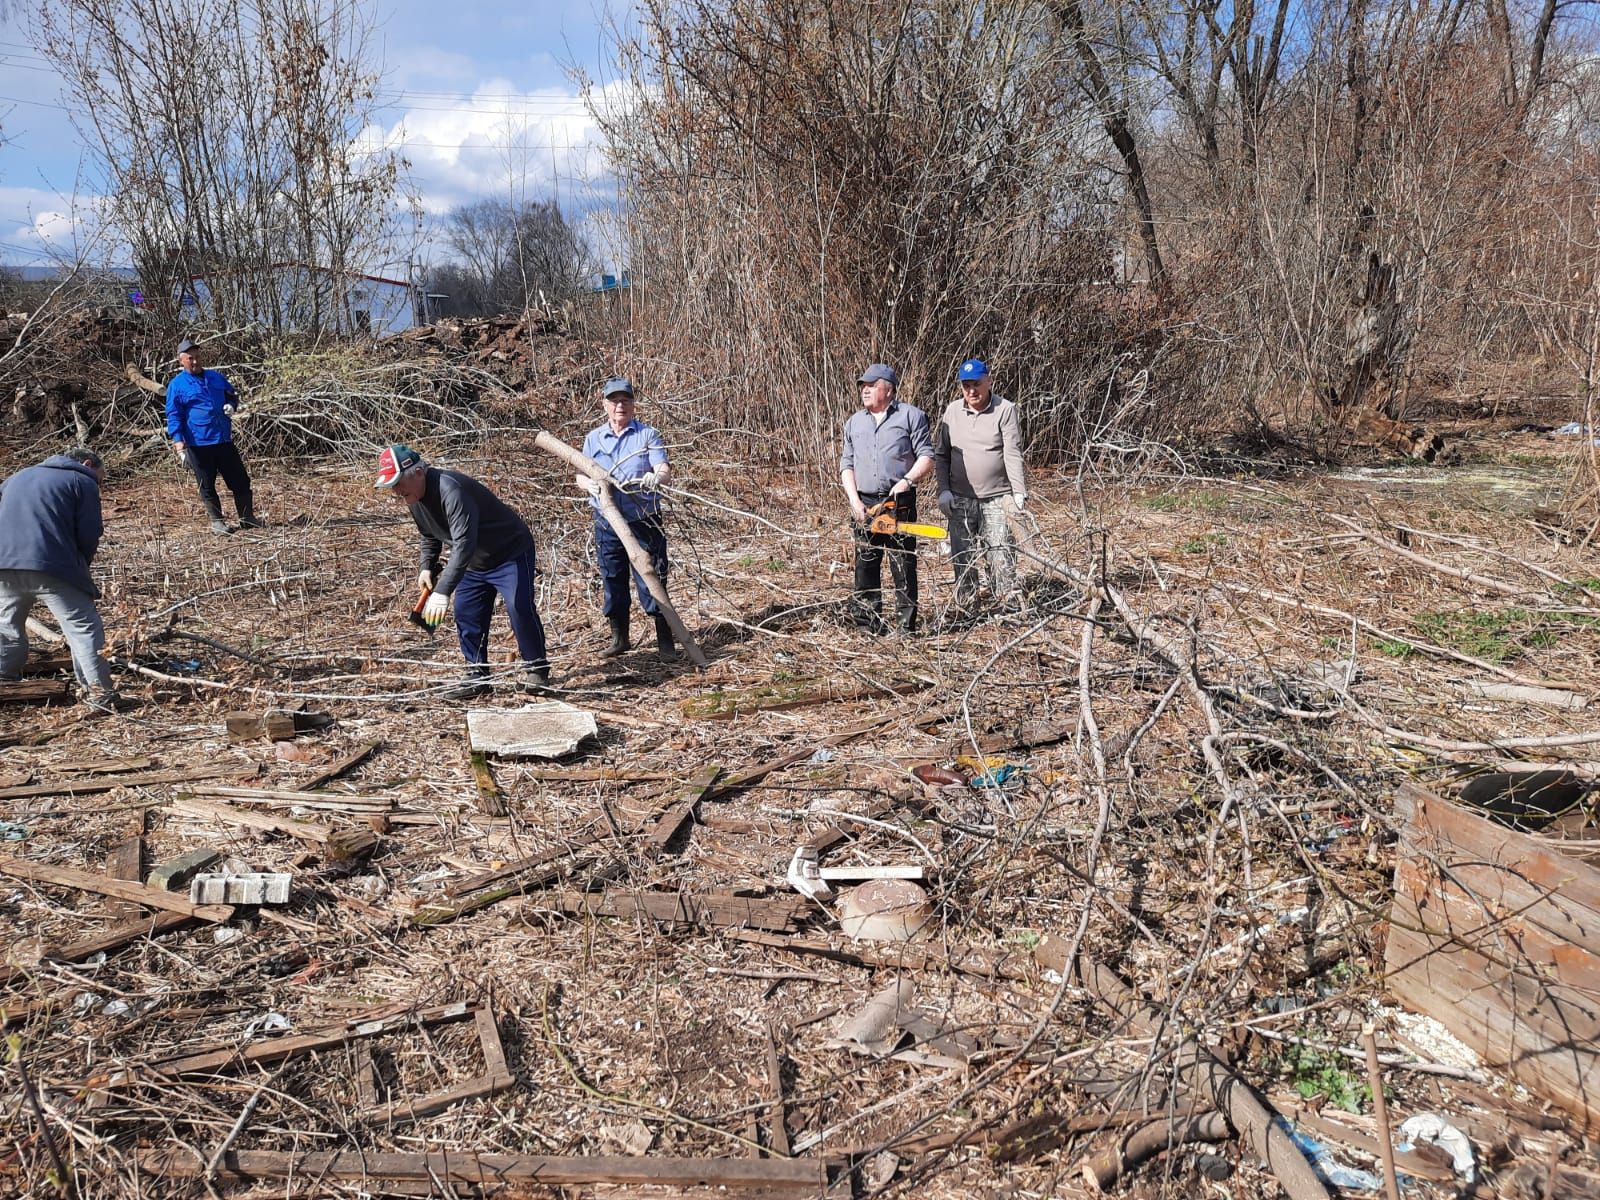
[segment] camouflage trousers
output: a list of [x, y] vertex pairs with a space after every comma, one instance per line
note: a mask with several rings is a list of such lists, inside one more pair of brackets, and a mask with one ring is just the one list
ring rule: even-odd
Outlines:
[[986, 560], [991, 595], [998, 603], [1013, 600], [1017, 578], [1015, 546], [1006, 519], [1004, 506], [1006, 495], [980, 499], [955, 495], [951, 497], [950, 528], [951, 550], [955, 573], [955, 601], [958, 608], [965, 611], [975, 607], [978, 594], [978, 568], [980, 557]]

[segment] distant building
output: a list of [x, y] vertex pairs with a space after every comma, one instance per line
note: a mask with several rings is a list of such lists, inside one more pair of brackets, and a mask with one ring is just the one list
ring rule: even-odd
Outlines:
[[401, 332], [421, 323], [422, 289], [405, 280], [361, 273], [339, 272], [323, 267], [291, 262], [193, 275], [178, 300], [184, 317], [208, 321], [216, 318], [216, 293], [230, 292], [231, 308], [256, 324], [283, 331], [317, 330], [359, 337], [374, 337]]

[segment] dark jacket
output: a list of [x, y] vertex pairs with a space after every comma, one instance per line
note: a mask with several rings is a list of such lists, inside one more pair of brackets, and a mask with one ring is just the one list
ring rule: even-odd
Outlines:
[[70, 458], [57, 455], [19, 471], [0, 484], [0, 569], [28, 570], [46, 573], [93, 596], [100, 595], [88, 571], [103, 532], [100, 487], [91, 468]]
[[[451, 595], [467, 570], [490, 571], [534, 548], [532, 534], [521, 518], [480, 483], [461, 472], [428, 467], [423, 498], [407, 507], [422, 536], [420, 559], [421, 568], [435, 573], [435, 590], [446, 596]], [[450, 557], [442, 575], [439, 571], [439, 558], [445, 541], [451, 545]]]
[[232, 384], [218, 371], [206, 369], [200, 377], [182, 370], [168, 383], [166, 391], [166, 409], [169, 439], [190, 446], [216, 445], [232, 441], [231, 418], [224, 410], [224, 405], [237, 405], [237, 394]]

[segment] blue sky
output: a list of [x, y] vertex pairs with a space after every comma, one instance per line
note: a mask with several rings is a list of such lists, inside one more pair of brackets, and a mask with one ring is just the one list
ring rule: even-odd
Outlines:
[[[427, 213], [437, 215], [474, 198], [539, 199], [554, 195], [567, 213], [582, 213], [609, 196], [606, 166], [597, 135], [566, 69], [574, 64], [602, 83], [611, 77], [603, 31], [608, 21], [600, 0], [546, 0], [542, 3], [469, 2], [442, 5], [435, 0], [375, 0], [373, 45], [384, 66], [380, 108], [368, 136], [401, 149], [412, 164], [411, 180]], [[10, 19], [0, 23], [0, 238], [0, 263], [47, 263], [55, 253], [72, 254], [95, 208], [89, 161], [65, 106], [59, 77], [31, 45], [25, 12], [12, 5]]]

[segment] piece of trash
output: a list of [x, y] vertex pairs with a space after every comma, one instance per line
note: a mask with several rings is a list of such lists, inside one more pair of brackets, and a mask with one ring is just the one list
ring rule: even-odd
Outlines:
[[1315, 1174], [1326, 1183], [1341, 1188], [1376, 1191], [1383, 1186], [1381, 1178], [1369, 1172], [1339, 1162], [1327, 1146], [1279, 1118], [1275, 1121], [1281, 1124], [1298, 1148], [1304, 1153], [1311, 1165]]
[[931, 907], [926, 892], [915, 883], [904, 879], [878, 879], [853, 889], [840, 900], [839, 911], [841, 926], [845, 934], [855, 940], [897, 942], [907, 942], [931, 917]]
[[[1582, 436], [1586, 432], [1583, 424], [1578, 421], [1571, 421], [1550, 431], [1553, 436]], [[1600, 437], [1595, 437], [1593, 444], [1600, 446]]]
[[213, 944], [226, 944], [234, 941], [243, 936], [243, 931], [232, 926], [220, 925], [213, 929]]
[[1206, 1179], [1213, 1181], [1224, 1181], [1231, 1177], [1233, 1170], [1233, 1163], [1224, 1156], [1206, 1153], [1195, 1154], [1193, 1165], [1196, 1172]]
[[884, 1187], [892, 1180], [900, 1164], [899, 1158], [891, 1151], [882, 1151], [869, 1158], [860, 1165], [859, 1171], [862, 1182], [867, 1188], [876, 1190]]
[[600, 1126], [601, 1144], [608, 1149], [614, 1149], [626, 1155], [638, 1157], [647, 1153], [655, 1141], [655, 1133], [642, 1121], [637, 1119], [624, 1124]]
[[302, 744], [289, 741], [277, 741], [274, 746], [274, 757], [281, 761], [289, 761], [303, 763], [308, 763], [321, 760], [322, 755]]
[[883, 1058], [892, 1053], [905, 1038], [902, 1023], [913, 1015], [910, 1008], [913, 991], [912, 981], [901, 978], [872, 996], [858, 1012], [844, 1019], [825, 1043], [829, 1048], [843, 1048], [853, 1053]]
[[1475, 1181], [1475, 1157], [1471, 1142], [1465, 1134], [1438, 1114], [1429, 1112], [1414, 1115], [1402, 1123], [1397, 1132], [1403, 1143], [1398, 1148], [1406, 1150], [1419, 1143], [1436, 1145], [1450, 1154], [1454, 1168], [1467, 1184]]
[[198, 672], [201, 666], [200, 660], [196, 659], [188, 660], [169, 660], [165, 665], [167, 671], [189, 673]]
[[27, 839], [30, 831], [24, 826], [18, 823], [10, 821], [0, 821], [0, 839], [11, 841], [21, 841]]
[[1000, 767], [981, 771], [970, 780], [970, 786], [976, 788], [990, 788], [1003, 786], [1006, 782], [1027, 768], [1008, 763]]
[[259, 1034], [287, 1033], [293, 1029], [292, 1024], [289, 1019], [274, 1011], [270, 1011], [248, 1023], [242, 1033], [241, 1038], [247, 1041]]
[[132, 1013], [132, 1007], [124, 1000], [113, 1000], [104, 1006], [102, 1013], [108, 1016], [123, 1016]]
[[103, 998], [98, 994], [91, 991], [80, 992], [75, 998], [72, 1006], [74, 1013], [83, 1014], [99, 1006]]
[[966, 786], [968, 782], [967, 777], [951, 769], [931, 764], [923, 764], [913, 768], [912, 774], [922, 783], [932, 786]]
[[835, 757], [834, 753], [826, 747], [820, 747], [813, 752], [807, 762], [812, 765], [821, 765], [831, 762]]

